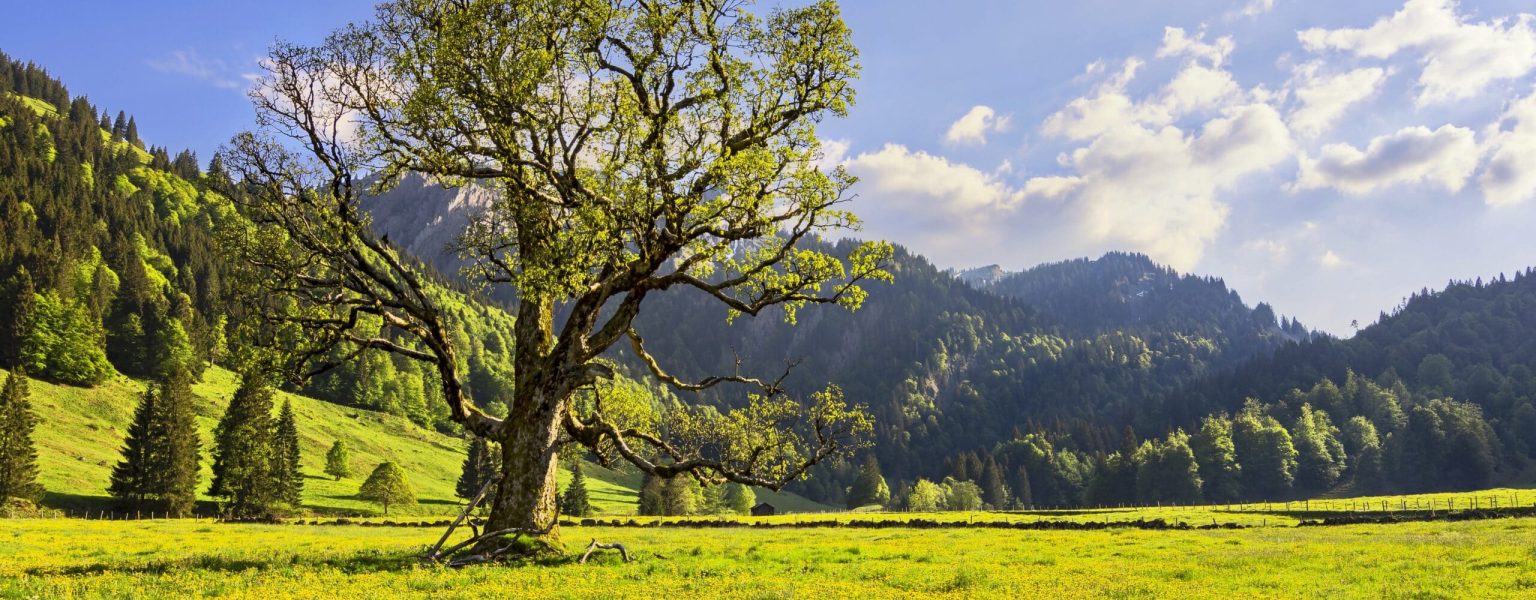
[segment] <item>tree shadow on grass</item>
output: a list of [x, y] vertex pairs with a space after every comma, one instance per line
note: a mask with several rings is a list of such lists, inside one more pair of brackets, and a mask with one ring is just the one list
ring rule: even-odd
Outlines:
[[349, 575], [406, 570], [421, 564], [421, 555], [415, 551], [364, 551], [345, 556], [326, 558], [285, 557], [277, 556], [267, 559], [256, 559], [215, 555], [204, 555], [134, 564], [130, 562], [102, 562], [58, 568], [33, 568], [26, 572], [33, 576], [57, 575], [74, 576], [100, 575], [106, 572], [151, 575], [161, 575], [186, 571], [241, 572], [253, 570], [275, 570], [298, 566], [318, 568], [332, 568]]

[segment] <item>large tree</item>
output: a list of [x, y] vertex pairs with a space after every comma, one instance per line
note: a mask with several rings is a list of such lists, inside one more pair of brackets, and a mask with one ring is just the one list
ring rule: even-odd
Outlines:
[[227, 501], [226, 509], [235, 516], [259, 516], [267, 513], [279, 498], [281, 483], [274, 468], [275, 441], [273, 418], [273, 393], [270, 387], [258, 377], [249, 375], [244, 378], [215, 430], [213, 479], [208, 495], [224, 497]]
[[[804, 401], [786, 397], [777, 379], [733, 373], [687, 382], [672, 376], [648, 352], [632, 322], [647, 298], [668, 291], [700, 293], [727, 306], [734, 317], [772, 312], [791, 322], [806, 304], [833, 303], [855, 309], [865, 297], [860, 282], [887, 278], [888, 243], [864, 243], [844, 261], [803, 242], [858, 223], [844, 208], [853, 179], [841, 168], [826, 169], [815, 125], [823, 117], [843, 115], [852, 101], [857, 53], [835, 2], [828, 0], [754, 16], [740, 0], [559, 0], [548, 2], [401, 0], [380, 5], [373, 20], [339, 30], [315, 47], [276, 44], [254, 99], [263, 131], [237, 135], [224, 157], [240, 181], [234, 194], [255, 226], [226, 236], [263, 290], [253, 303], [266, 324], [254, 338], [295, 350], [295, 375], [313, 374], [372, 349], [392, 352], [434, 365], [452, 418], [471, 432], [498, 442], [503, 466], [486, 531], [554, 535], [556, 459], [562, 443], [579, 443], [605, 462], [622, 460], [657, 478], [693, 477], [706, 484], [729, 481], [778, 489], [816, 464], [859, 447], [871, 423], [833, 387]], [[505, 418], [484, 413], [466, 394], [459, 353], [444, 312], [421, 270], [371, 231], [359, 200], [390, 186], [407, 172], [424, 173], [447, 185], [484, 185], [496, 198], [465, 229], [458, 245], [473, 277], [516, 291], [513, 391]], [[748, 399], [732, 412], [673, 409], [660, 421], [630, 418], [601, 393], [614, 371], [598, 357], [625, 340], [654, 377], [679, 390], [695, 391], [727, 383], [745, 385]], [[493, 553], [503, 545], [488, 535], [476, 550]]]
[[32, 500], [39, 499], [43, 490], [38, 483], [37, 454], [32, 435], [38, 419], [32, 409], [29, 397], [28, 382], [24, 369], [18, 368], [10, 372], [0, 390], [0, 502], [10, 497]]
[[186, 516], [194, 507], [199, 474], [200, 442], [194, 411], [190, 375], [182, 368], [173, 368], [164, 374], [145, 391], [128, 432], [123, 450], [123, 457], [112, 473], [109, 492], [129, 508], [156, 511], [164, 510], [175, 516]]

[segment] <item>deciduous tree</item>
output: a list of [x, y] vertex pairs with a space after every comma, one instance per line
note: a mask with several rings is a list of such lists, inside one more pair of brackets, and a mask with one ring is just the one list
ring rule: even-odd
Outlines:
[[[316, 48], [277, 44], [255, 97], [263, 133], [238, 135], [223, 156], [240, 181], [236, 196], [256, 226], [226, 236], [266, 291], [259, 308], [270, 326], [255, 336], [296, 350], [299, 377], [330, 367], [322, 357], [354, 358], [367, 349], [390, 351], [434, 366], [453, 419], [475, 434], [499, 442], [503, 467], [487, 530], [554, 534], [556, 455], [561, 439], [580, 444], [606, 462], [621, 460], [660, 478], [692, 477], [711, 483], [730, 481], [778, 489], [816, 464], [858, 448], [871, 428], [868, 418], [833, 387], [804, 401], [787, 398], [777, 380], [736, 372], [689, 382], [673, 377], [648, 351], [632, 323], [647, 297], [671, 290], [704, 294], [742, 317], [772, 312], [791, 322], [806, 304], [861, 305], [865, 280], [888, 279], [889, 244], [865, 243], [844, 261], [801, 242], [859, 223], [844, 207], [853, 178], [840, 168], [823, 170], [815, 126], [821, 118], [844, 114], [853, 97], [857, 53], [835, 2], [823, 0], [758, 17], [735, 1], [560, 1], [536, 4], [496, 1], [399, 0], [381, 5], [372, 21], [339, 30]], [[504, 419], [481, 412], [465, 394], [457, 344], [419, 269], [374, 235], [359, 205], [365, 175], [378, 175], [372, 191], [386, 189], [407, 172], [421, 172], [448, 184], [476, 183], [496, 191], [496, 198], [462, 234], [458, 250], [473, 261], [471, 276], [516, 290], [513, 395]], [[639, 426], [609, 412], [600, 398], [577, 411], [573, 398], [613, 375], [598, 357], [625, 340], [654, 377], [679, 390], [694, 391], [732, 382], [753, 391], [738, 409], [721, 414], [686, 408], [668, 411], [665, 426]], [[484, 554], [504, 543], [487, 537], [475, 549]]]

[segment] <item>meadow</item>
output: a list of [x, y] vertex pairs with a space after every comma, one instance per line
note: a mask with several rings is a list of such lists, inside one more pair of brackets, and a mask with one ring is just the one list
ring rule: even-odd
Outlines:
[[1114, 529], [1094, 531], [1028, 531], [967, 528], [912, 528], [698, 529], [679, 527], [564, 527], [561, 541], [577, 555], [591, 538], [628, 545], [636, 559], [624, 564], [614, 552], [596, 554], [588, 564], [577, 564], [573, 557], [536, 563], [451, 569], [419, 563], [417, 556], [440, 532], [432, 528], [226, 524], [203, 520], [86, 521], [75, 519], [0, 520], [0, 597], [167, 597], [193, 594], [236, 598], [419, 597], [452, 598], [509, 597], [703, 598], [900, 597], [1121, 598], [1168, 597], [1514, 598], [1536, 596], [1536, 517], [1462, 522], [1173, 531]]

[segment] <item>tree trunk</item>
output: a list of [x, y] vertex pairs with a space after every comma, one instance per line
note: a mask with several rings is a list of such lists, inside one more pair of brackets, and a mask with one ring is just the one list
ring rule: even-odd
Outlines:
[[[538, 539], [548, 548], [559, 552], [556, 497], [557, 452], [556, 445], [561, 426], [559, 418], [561, 402], [546, 402], [543, 394], [536, 394], [526, 402], [515, 402], [517, 410], [507, 416], [501, 438], [502, 464], [497, 493], [493, 500], [485, 531], [516, 529], [528, 532], [547, 532], [540, 535], [524, 534]], [[491, 539], [483, 541], [476, 550], [484, 551], [503, 545], [508, 541]]]

